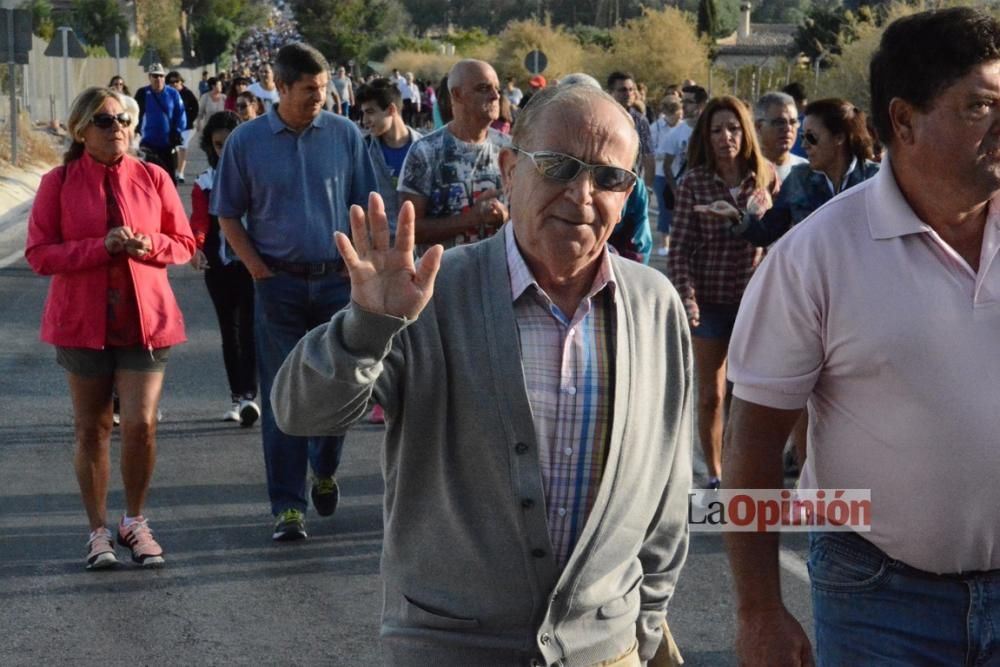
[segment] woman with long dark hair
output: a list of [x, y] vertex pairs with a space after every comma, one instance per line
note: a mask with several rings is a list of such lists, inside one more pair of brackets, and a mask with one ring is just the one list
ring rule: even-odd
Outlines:
[[774, 166], [761, 155], [749, 109], [736, 97], [724, 96], [710, 100], [698, 120], [689, 143], [685, 176], [677, 191], [667, 273], [683, 299], [691, 327], [698, 391], [698, 432], [708, 471], [708, 487], [717, 489], [720, 484], [723, 418], [726, 385], [725, 364], [729, 339], [743, 292], [763, 254], [746, 241], [732, 237], [728, 225], [705, 211], [706, 206], [723, 199], [738, 209], [768, 210], [777, 187]]

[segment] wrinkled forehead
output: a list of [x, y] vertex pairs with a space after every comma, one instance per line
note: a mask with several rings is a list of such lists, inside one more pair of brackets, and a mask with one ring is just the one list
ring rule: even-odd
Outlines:
[[536, 126], [530, 133], [531, 150], [554, 150], [592, 159], [598, 155], [602, 156], [609, 153], [622, 153], [621, 166], [631, 166], [638, 149], [638, 136], [632, 119], [619, 104], [599, 99], [583, 102], [575, 100], [550, 104], [541, 111], [535, 122]]

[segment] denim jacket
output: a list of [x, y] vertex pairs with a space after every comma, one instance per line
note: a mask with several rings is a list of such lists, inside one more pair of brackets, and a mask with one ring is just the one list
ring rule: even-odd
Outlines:
[[[835, 193], [829, 179], [824, 173], [812, 170], [808, 163], [794, 166], [787, 179], [783, 182], [771, 208], [761, 218], [745, 212], [741, 222], [732, 228], [732, 233], [759, 247], [765, 247], [775, 242], [794, 225], [802, 221], [818, 208], [834, 197]], [[858, 162], [856, 158], [852, 163], [840, 187], [840, 193], [875, 175], [880, 165], [870, 161]]]

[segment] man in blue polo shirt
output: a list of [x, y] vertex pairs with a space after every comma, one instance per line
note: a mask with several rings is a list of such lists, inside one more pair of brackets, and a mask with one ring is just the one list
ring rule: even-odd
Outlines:
[[147, 70], [150, 84], [136, 91], [135, 98], [139, 107], [137, 127], [141, 135], [140, 147], [145, 149], [147, 160], [164, 168], [176, 185], [177, 159], [175, 148], [183, 142], [182, 132], [187, 129], [186, 114], [184, 103], [179, 92], [165, 83], [166, 71], [161, 63], [152, 63]]
[[277, 518], [271, 538], [278, 541], [305, 539], [306, 473], [311, 464], [313, 474], [311, 498], [318, 515], [327, 516], [334, 512], [340, 495], [334, 476], [340, 459], [343, 437], [304, 438], [288, 436], [276, 427], [270, 400], [272, 379], [289, 351], [308, 330], [327, 321], [350, 300], [350, 285], [332, 238], [335, 230], [350, 234], [348, 213], [351, 204], [366, 206], [369, 192], [377, 189], [374, 171], [359, 130], [350, 121], [323, 110], [329, 82], [329, 64], [317, 50], [299, 42], [281, 48], [273, 65], [281, 102], [263, 116], [239, 126], [227, 140], [217, 170], [210, 207], [228, 241], [256, 282], [255, 327], [262, 402], [262, 436], [272, 514]]

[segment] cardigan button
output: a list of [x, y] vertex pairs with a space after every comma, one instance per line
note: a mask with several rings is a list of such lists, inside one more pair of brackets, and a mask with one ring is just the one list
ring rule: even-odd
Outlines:
[[533, 557], [540, 559], [546, 557], [547, 553], [544, 549], [538, 548], [533, 549], [531, 553]]
[[517, 454], [522, 455], [526, 453], [529, 448], [527, 444], [523, 442], [519, 442], [515, 444], [514, 450]]
[[529, 498], [523, 498], [521, 501], [522, 508], [527, 509], [531, 509], [535, 504], [533, 499]]
[[551, 636], [547, 633], [543, 633], [540, 638], [540, 643], [544, 645], [545, 645], [549, 644], [551, 640]]

